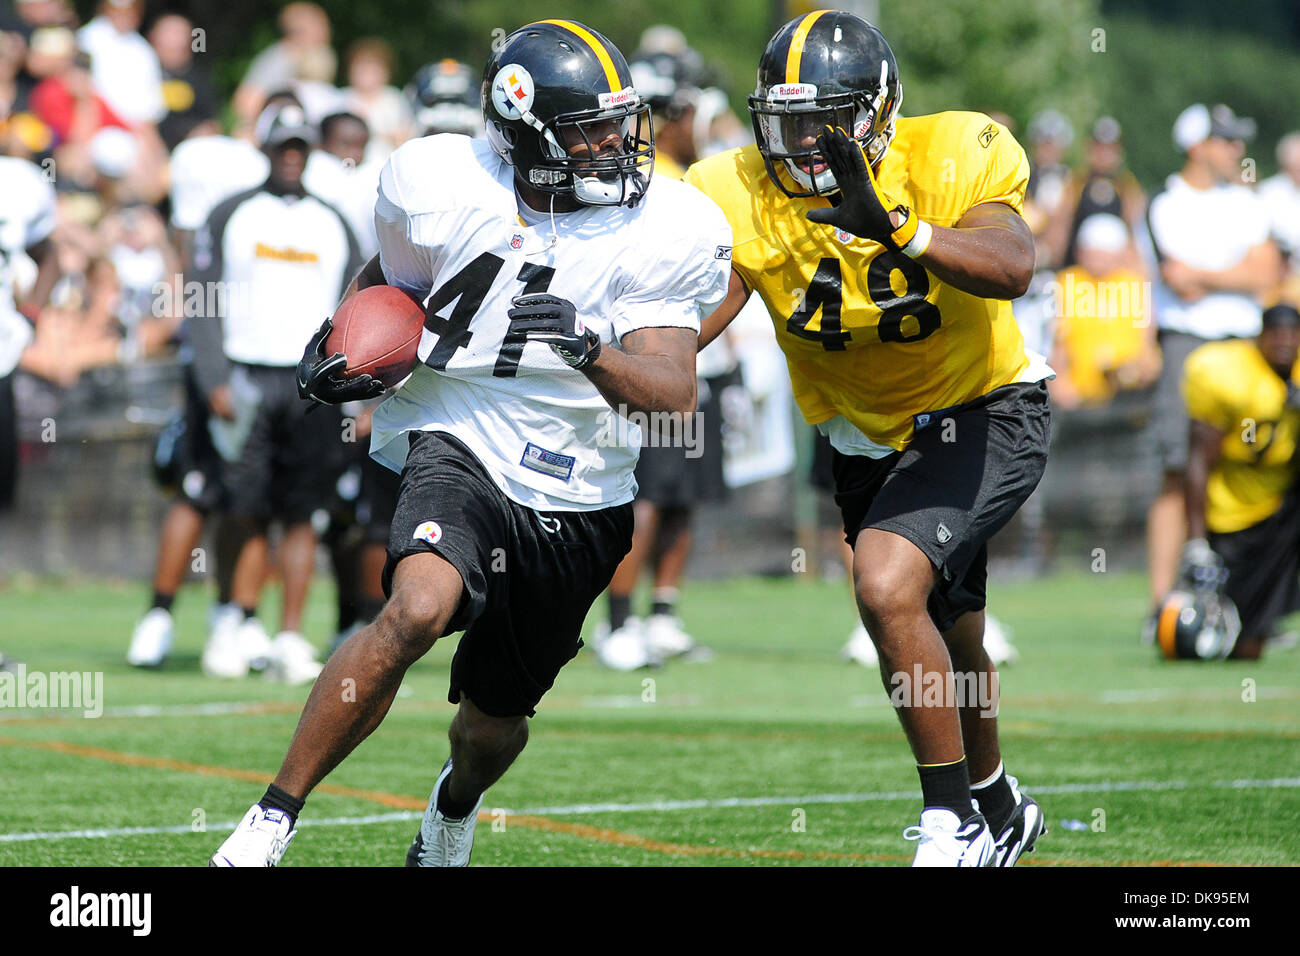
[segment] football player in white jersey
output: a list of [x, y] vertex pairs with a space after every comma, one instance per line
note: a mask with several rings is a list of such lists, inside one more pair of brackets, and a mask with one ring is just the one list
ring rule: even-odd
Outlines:
[[[372, 451], [380, 460], [404, 470], [384, 578], [390, 597], [379, 618], [336, 651], [316, 682], [276, 781], [212, 858], [212, 865], [274, 865], [281, 858], [306, 795], [381, 722], [408, 668], [443, 635], [464, 629], [451, 669], [449, 700], [460, 705], [450, 727], [451, 754], [437, 778], [407, 865], [466, 865], [483, 792], [503, 774], [526, 744], [529, 717], [562, 666], [579, 652], [582, 620], [630, 546], [640, 415], [690, 415], [696, 408], [695, 360], [699, 323], [725, 297], [729, 276], [730, 230], [720, 210], [691, 186], [651, 174], [654, 154], [648, 111], [632, 85], [625, 59], [606, 38], [571, 20], [528, 24], [504, 39], [484, 70], [482, 98], [487, 140], [444, 134], [412, 140], [395, 151], [382, 175], [375, 216], [381, 252], [362, 272], [355, 286], [390, 283], [426, 301], [425, 329], [414, 374], [375, 412]], [[347, 358], [322, 354], [328, 320], [310, 344], [298, 373], [302, 393], [329, 404], [378, 394], [379, 382], [339, 376]], [[355, 696], [338, 692], [345, 679]]]

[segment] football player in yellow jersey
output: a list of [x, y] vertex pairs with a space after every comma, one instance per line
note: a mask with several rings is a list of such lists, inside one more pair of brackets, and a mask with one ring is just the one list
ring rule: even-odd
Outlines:
[[[1024, 152], [1005, 128], [981, 114], [956, 112], [900, 119], [902, 91], [894, 55], [878, 29], [845, 11], [815, 11], [784, 25], [760, 58], [758, 89], [749, 102], [758, 144], [709, 158], [691, 168], [686, 178], [717, 202], [733, 224], [731, 291], [723, 305], [702, 325], [701, 346], [708, 343], [756, 291], [771, 312], [803, 416], [830, 437], [837, 496], [854, 556], [853, 579], [861, 617], [878, 650], [884, 680], [918, 764], [924, 803], [919, 825], [903, 833], [919, 842], [914, 865], [1011, 865], [1044, 831], [1042, 811], [1003, 770], [996, 725], [996, 672], [983, 649], [987, 540], [1006, 523], [1037, 485], [1045, 466], [1050, 430], [1045, 361], [1027, 354], [1008, 302], [1026, 291], [1034, 266], [1033, 236], [1020, 213], [1029, 174]], [[950, 688], [977, 686], [988, 691], [982, 704], [969, 693], [922, 696], [916, 679]]]
[[[1221, 569], [1227, 572], [1225, 592], [1239, 610], [1241, 630], [1231, 657], [1257, 659], [1277, 620], [1295, 606], [1300, 579], [1300, 498], [1297, 494], [1297, 450], [1300, 433], [1300, 389], [1297, 384], [1296, 358], [1300, 350], [1300, 312], [1284, 303], [1264, 311], [1260, 336], [1253, 340], [1227, 340], [1203, 345], [1189, 355], [1184, 369], [1183, 389], [1191, 422], [1186, 494], [1189, 540], [1184, 551], [1182, 579], [1189, 584], [1215, 584]], [[1166, 653], [1172, 657], [1173, 623], [1162, 614], [1156, 632]]]

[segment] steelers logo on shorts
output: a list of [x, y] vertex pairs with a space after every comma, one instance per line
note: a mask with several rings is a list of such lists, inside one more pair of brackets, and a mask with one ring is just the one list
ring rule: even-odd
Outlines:
[[435, 522], [430, 520], [423, 522], [417, 526], [413, 534], [413, 540], [422, 540], [432, 544], [437, 544], [441, 538], [443, 533], [441, 527]]

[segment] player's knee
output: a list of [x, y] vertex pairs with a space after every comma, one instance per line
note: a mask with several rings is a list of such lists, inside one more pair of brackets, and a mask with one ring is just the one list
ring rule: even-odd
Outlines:
[[923, 591], [908, 573], [888, 564], [865, 562], [855, 573], [855, 593], [860, 609], [868, 621], [868, 630], [872, 630], [871, 621], [878, 626], [897, 617], [926, 612], [926, 600], [930, 582], [923, 582], [927, 586]]
[[422, 656], [445, 631], [452, 613], [437, 596], [414, 589], [405, 589], [395, 593], [385, 605], [379, 620], [395, 658], [410, 662]]

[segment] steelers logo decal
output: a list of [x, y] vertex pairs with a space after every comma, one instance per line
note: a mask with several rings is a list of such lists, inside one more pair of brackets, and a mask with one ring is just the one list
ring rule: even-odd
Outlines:
[[493, 81], [491, 88], [492, 101], [498, 114], [507, 119], [514, 119], [530, 108], [534, 100], [534, 82], [529, 72], [518, 64], [508, 64], [501, 68]]
[[442, 536], [442, 530], [436, 522], [430, 520], [421, 523], [415, 530], [413, 536], [413, 540], [422, 540], [432, 544], [437, 544]]

